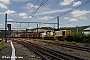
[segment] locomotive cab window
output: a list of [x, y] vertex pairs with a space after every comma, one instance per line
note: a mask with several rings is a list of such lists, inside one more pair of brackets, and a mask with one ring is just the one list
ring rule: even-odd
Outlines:
[[65, 31], [62, 31], [62, 35], [65, 36]]

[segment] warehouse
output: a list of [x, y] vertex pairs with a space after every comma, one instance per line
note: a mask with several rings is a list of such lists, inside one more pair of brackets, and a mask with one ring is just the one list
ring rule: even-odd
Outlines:
[[88, 34], [90, 34], [90, 27], [89, 27], [85, 29], [84, 28], [83, 33], [87, 35]]

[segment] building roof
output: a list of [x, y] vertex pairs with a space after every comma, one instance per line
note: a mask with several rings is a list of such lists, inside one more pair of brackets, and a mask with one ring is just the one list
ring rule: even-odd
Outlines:
[[[45, 32], [49, 30], [42, 29], [38, 29], [38, 32]], [[37, 30], [32, 31], [35, 32], [37, 32]]]
[[90, 27], [87, 28], [83, 30], [90, 30]]

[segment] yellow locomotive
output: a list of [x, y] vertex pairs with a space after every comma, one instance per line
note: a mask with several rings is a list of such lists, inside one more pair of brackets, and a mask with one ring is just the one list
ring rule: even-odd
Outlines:
[[49, 31], [41, 33], [40, 36], [42, 39], [58, 39], [58, 40], [67, 38], [68, 37], [72, 36], [72, 34], [71, 30], [60, 30], [56, 31]]

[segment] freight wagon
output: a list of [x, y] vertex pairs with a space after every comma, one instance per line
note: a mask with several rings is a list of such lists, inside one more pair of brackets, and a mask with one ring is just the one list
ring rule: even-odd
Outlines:
[[72, 34], [71, 30], [60, 30], [56, 31], [52, 31], [40, 32], [34, 32], [27, 34], [22, 34], [21, 37], [27, 38], [25, 37], [29, 38], [36, 39], [42, 38], [40, 39], [55, 39], [53, 40], [58, 39], [59, 40], [64, 39], [68, 37], [71, 37], [72, 35]]

